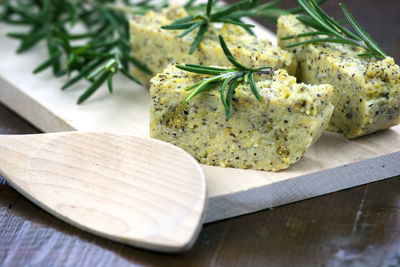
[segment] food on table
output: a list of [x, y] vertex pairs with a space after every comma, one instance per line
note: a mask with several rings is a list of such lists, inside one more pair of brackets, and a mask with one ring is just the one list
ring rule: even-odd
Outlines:
[[[373, 58], [362, 57], [358, 55], [366, 52], [363, 48], [335, 43], [314, 43], [294, 47], [287, 50], [295, 53], [298, 64], [298, 77], [302, 82], [314, 84], [330, 84], [334, 86], [334, 95], [331, 102], [335, 107], [328, 129], [334, 131], [342, 131], [347, 138], [353, 138], [391, 127], [400, 123], [400, 68], [390, 56], [380, 60]], [[304, 37], [287, 40], [280, 40], [280, 38], [308, 32], [313, 30], [301, 22], [293, 15], [279, 17], [278, 24], [278, 34], [279, 45], [283, 47], [296, 42], [308, 40], [314, 37]]]
[[[226, 41], [233, 55], [243, 64], [250, 67], [256, 67], [268, 65], [277, 68], [284, 68], [288, 70], [290, 74], [294, 74], [296, 70], [296, 64], [293, 54], [285, 50], [273, 45], [267, 39], [258, 39], [248, 33], [242, 28], [236, 25], [226, 24], [220, 29], [215, 29], [211, 24], [208, 32], [193, 54], [189, 55], [190, 48], [196, 35], [196, 30], [181, 38], [177, 37], [183, 32], [176, 30], [163, 30], [160, 26], [169, 25], [174, 21], [187, 15], [186, 11], [182, 8], [177, 6], [172, 6], [159, 12], [150, 11], [144, 16], [134, 16], [130, 23], [132, 56], [145, 63], [155, 75], [163, 70], [170, 63], [181, 62], [208, 65], [231, 65], [223, 54], [218, 41], [218, 35], [222, 35]], [[143, 83], [147, 83], [152, 76], [143, 72], [137, 68], [133, 67], [132, 72], [134, 76], [139, 78]]]
[[184, 89], [208, 77], [209, 75], [192, 73], [183, 71], [171, 64], [161, 73], [152, 78], [150, 91], [152, 100], [150, 130], [151, 137], [170, 142], [182, 148], [194, 156], [201, 163], [218, 166], [275, 171], [286, 168], [300, 159], [313, 142], [317, 140], [327, 125], [333, 111], [331, 100], [333, 90], [331, 85], [309, 85], [296, 83], [296, 78], [289, 75], [287, 71], [282, 69], [276, 70], [273, 75], [255, 74], [256, 85], [261, 96], [262, 102], [257, 101], [249, 87], [249, 83], [241, 83], [237, 86], [233, 99], [230, 119], [226, 121], [224, 105], [221, 103], [219, 90], [211, 89], [195, 97], [185, 104], [182, 103], [190, 93]]

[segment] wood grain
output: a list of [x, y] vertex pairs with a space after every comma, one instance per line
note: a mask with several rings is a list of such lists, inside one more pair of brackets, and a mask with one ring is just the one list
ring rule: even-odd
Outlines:
[[82, 229], [116, 241], [148, 249], [170, 252], [182, 251], [191, 247], [201, 227], [206, 201], [206, 187], [204, 174], [195, 160], [181, 149], [159, 140], [140, 138], [128, 135], [105, 133], [75, 132], [32, 135], [4, 135], [0, 137], [0, 166], [0, 172], [12, 186], [37, 205], [59, 218]]

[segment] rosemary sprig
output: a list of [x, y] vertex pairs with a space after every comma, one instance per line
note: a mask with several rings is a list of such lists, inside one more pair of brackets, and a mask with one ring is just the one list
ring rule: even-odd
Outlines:
[[[306, 25], [314, 29], [316, 31], [312, 31], [290, 36], [283, 37], [281, 40], [288, 40], [300, 37], [315, 37], [308, 40], [294, 43], [285, 46], [288, 48], [305, 44], [316, 43], [338, 43], [361, 47], [367, 50], [369, 52], [360, 54], [358, 56], [382, 58], [388, 57], [382, 49], [359, 24], [345, 6], [343, 3], [338, 3], [345, 17], [346, 21], [354, 31], [354, 33], [343, 26], [332, 18], [322, 9], [319, 6], [314, 0], [297, 0], [302, 8], [308, 15], [301, 15], [297, 16], [297, 19]], [[321, 36], [327, 36], [325, 37], [319, 37]]]
[[[83, 4], [78, 1], [62, 0], [37, 0], [15, 1], [3, 0], [3, 10], [0, 17], [5, 23], [29, 26], [30, 30], [22, 33], [18, 32], [8, 33], [9, 37], [18, 39], [20, 43], [17, 52], [22, 53], [32, 48], [41, 41], [45, 41], [49, 57], [35, 69], [34, 73], [40, 72], [48, 68], [52, 68], [55, 77], [66, 76], [70, 77], [61, 89], [65, 89], [83, 79], [87, 79], [91, 84], [78, 99], [78, 104], [82, 103], [96, 91], [103, 83], [107, 83], [109, 91], [113, 93], [113, 77], [117, 72], [139, 84], [141, 83], [129, 73], [129, 65], [133, 64], [145, 72], [152, 73], [143, 63], [130, 56], [129, 33], [129, 24], [125, 14], [108, 7], [117, 1], [109, 0], [97, 0], [87, 1]], [[132, 7], [136, 7], [138, 14], [145, 9], [158, 8], [151, 5], [149, 1], [143, 1]], [[85, 29], [77, 35], [74, 25], [81, 24]], [[124, 2], [127, 6], [130, 2], [126, 0]]]
[[231, 5], [221, 6], [216, 6], [213, 0], [208, 0], [207, 5], [199, 6], [203, 10], [201, 11], [192, 5], [193, 1], [189, 1], [185, 6], [185, 8], [190, 15], [175, 21], [169, 25], [163, 26], [160, 28], [167, 30], [184, 30], [178, 37], [183, 37], [195, 30], [198, 30], [188, 54], [193, 54], [200, 43], [203, 39], [211, 24], [216, 23], [225, 23], [237, 25], [243, 28], [250, 33], [252, 33], [251, 29], [254, 25], [245, 23], [241, 20], [245, 17], [256, 16], [272, 20], [274, 20], [281, 15], [288, 14], [288, 12], [276, 6], [284, 0], [274, 0], [263, 5], [259, 5], [261, 1], [259, 0], [245, 0]]
[[252, 92], [258, 101], [262, 101], [261, 97], [257, 89], [254, 76], [257, 74], [273, 74], [273, 68], [269, 66], [266, 66], [258, 68], [253, 68], [247, 67], [239, 63], [233, 56], [229, 50], [222, 36], [219, 36], [219, 41], [223, 51], [228, 60], [231, 62], [234, 67], [230, 68], [211, 67], [194, 64], [176, 65], [177, 68], [189, 72], [201, 74], [211, 75], [214, 77], [207, 78], [186, 88], [185, 91], [192, 91], [185, 99], [183, 103], [186, 103], [196, 96], [215, 87], [220, 86], [220, 94], [221, 100], [225, 109], [226, 120], [230, 118], [231, 114], [232, 98], [236, 88], [239, 83], [249, 83]]

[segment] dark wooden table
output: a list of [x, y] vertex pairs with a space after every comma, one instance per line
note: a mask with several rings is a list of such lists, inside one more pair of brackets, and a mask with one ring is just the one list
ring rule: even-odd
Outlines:
[[[154, 265], [181, 266], [195, 265], [202, 266], [262, 265], [275, 266], [296, 266], [300, 265], [327, 266], [359, 265], [378, 266], [400, 266], [400, 176], [386, 180], [295, 203], [245, 216], [205, 225], [195, 246], [187, 253], [172, 255], [149, 252], [122, 245], [88, 234], [66, 224], [38, 208], [10, 187], [5, 181], [0, 179], [0, 266], [65, 266], [79, 266]], [[352, 12], [390, 55], [400, 62], [400, 0], [344, 0]], [[16, 134], [36, 133], [40, 131], [0, 104], [0, 134]], [[336, 17], [339, 13], [334, 0], [331, 0], [325, 5]], [[288, 6], [293, 6], [295, 1], [289, 1]]]

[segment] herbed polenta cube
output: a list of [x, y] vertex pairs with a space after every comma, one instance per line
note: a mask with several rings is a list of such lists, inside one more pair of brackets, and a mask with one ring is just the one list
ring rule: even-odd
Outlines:
[[[251, 67], [271, 66], [277, 68], [283, 68], [288, 70], [290, 74], [294, 74], [296, 70], [296, 63], [293, 54], [277, 46], [272, 45], [271, 42], [265, 39], [258, 39], [241, 28], [230, 24], [224, 25], [221, 29], [217, 29], [211, 25], [203, 40], [193, 54], [189, 56], [189, 51], [192, 43], [197, 33], [196, 30], [181, 38], [177, 37], [183, 31], [173, 30], [163, 30], [160, 26], [169, 25], [174, 21], [187, 15], [186, 11], [182, 8], [177, 6], [172, 6], [159, 12], [150, 11], [144, 16], [135, 16], [130, 22], [130, 39], [132, 50], [132, 56], [138, 59], [149, 67], [154, 75], [162, 71], [168, 64], [178, 62], [207, 65], [230, 65], [221, 48], [218, 39], [218, 35], [222, 35], [234, 57], [240, 62], [245, 65]], [[131, 72], [146, 85], [152, 76], [144, 73], [139, 69], [134, 67]]]
[[152, 78], [150, 91], [152, 100], [151, 105], [150, 131], [151, 137], [163, 140], [174, 144], [182, 148], [192, 155], [201, 163], [216, 166], [275, 171], [284, 169], [299, 160], [310, 146], [318, 139], [328, 123], [334, 108], [331, 103], [332, 91], [332, 85], [317, 85], [313, 86], [296, 83], [296, 78], [290, 76], [286, 70], [277, 70], [274, 75], [256, 75], [256, 85], [263, 101], [258, 102], [251, 91], [248, 83], [238, 84], [232, 102], [231, 118], [226, 121], [225, 110], [220, 98], [219, 88], [212, 89], [193, 98], [187, 104], [183, 104], [184, 99], [191, 93], [184, 89], [208, 77], [207, 75], [189, 73], [170, 65], [161, 73]]
[[[391, 127], [400, 123], [400, 67], [394, 63], [393, 58], [388, 57], [382, 60], [361, 57], [357, 55], [366, 52], [361, 48], [347, 45], [330, 43], [309, 44], [286, 49], [295, 53], [298, 64], [298, 78], [303, 82], [313, 84], [330, 84], [334, 86], [334, 95], [332, 101], [335, 109], [328, 129], [335, 131], [342, 131], [347, 138], [353, 138]], [[303, 33], [311, 30], [292, 15], [280, 17], [278, 21], [278, 40], [283, 37]], [[283, 47], [288, 44], [306, 40], [311, 37], [306, 37], [278, 42]]]

